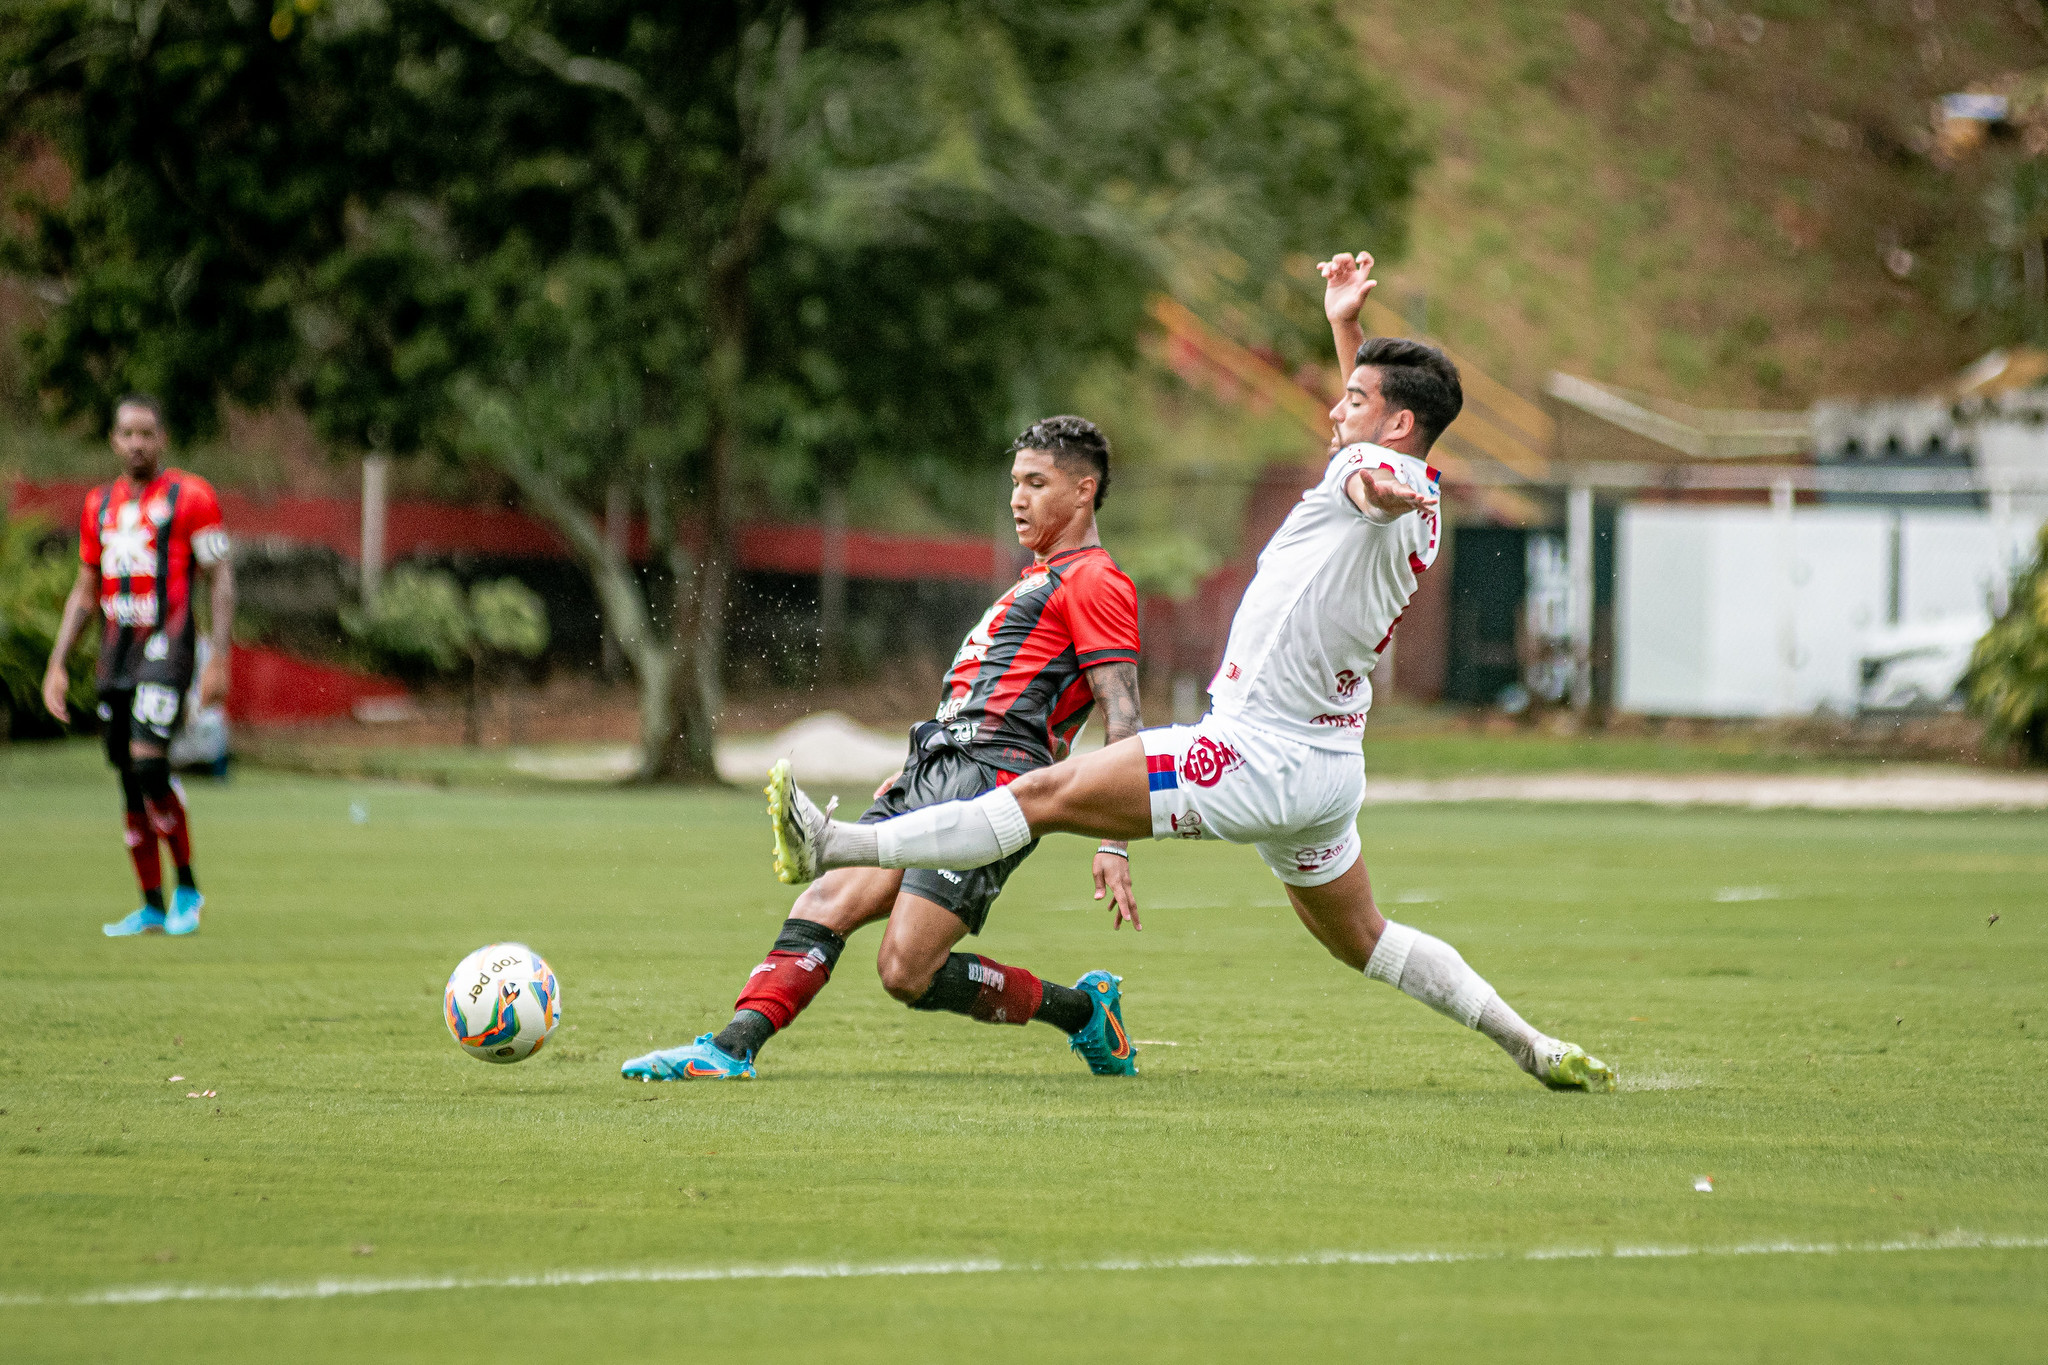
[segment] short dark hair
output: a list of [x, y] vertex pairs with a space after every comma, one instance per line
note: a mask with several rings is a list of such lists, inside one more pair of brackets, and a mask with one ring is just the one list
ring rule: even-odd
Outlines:
[[1110, 485], [1110, 446], [1108, 440], [1094, 424], [1078, 416], [1062, 415], [1036, 421], [1016, 438], [1011, 447], [1012, 454], [1028, 449], [1042, 451], [1050, 455], [1057, 465], [1078, 477], [1094, 477], [1097, 485], [1094, 495], [1094, 507], [1100, 509]]
[[1457, 367], [1442, 351], [1424, 343], [1404, 338], [1376, 337], [1359, 346], [1354, 365], [1372, 367], [1379, 373], [1380, 391], [1390, 410], [1407, 410], [1413, 413], [1427, 450], [1462, 410], [1462, 387]]
[[118, 399], [113, 406], [111, 416], [116, 420], [120, 410], [125, 407], [140, 407], [151, 411], [161, 429], [167, 426], [163, 408], [160, 402], [152, 396], [141, 393], [130, 393]]

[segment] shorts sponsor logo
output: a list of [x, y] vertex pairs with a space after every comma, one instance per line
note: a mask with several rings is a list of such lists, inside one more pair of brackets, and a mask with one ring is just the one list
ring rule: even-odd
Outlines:
[[146, 725], [158, 727], [167, 726], [176, 718], [180, 697], [174, 688], [154, 683], [143, 683], [136, 690], [132, 713], [134, 719]]
[[1180, 765], [1180, 777], [1200, 787], [1214, 787], [1227, 772], [1244, 765], [1245, 760], [1238, 751], [1207, 736], [1197, 736], [1190, 745]]
[[1363, 676], [1353, 670], [1345, 669], [1339, 671], [1335, 676], [1335, 691], [1331, 694], [1334, 701], [1341, 702], [1350, 700], [1363, 680]]
[[1298, 850], [1295, 856], [1297, 872], [1312, 873], [1323, 870], [1340, 857], [1346, 846], [1344, 842], [1329, 846], [1311, 846]]
[[963, 877], [959, 874], [950, 870], [936, 869], [937, 875], [955, 885], [961, 885], [964, 881]]
[[159, 632], [150, 636], [144, 647], [143, 656], [145, 660], [154, 662], [166, 659], [169, 653], [169, 643], [167, 637]]
[[1170, 827], [1175, 837], [1195, 839], [1202, 837], [1203, 829], [1201, 817], [1198, 812], [1191, 811], [1170, 816]]
[[1311, 718], [1310, 724], [1336, 728], [1362, 729], [1364, 722], [1364, 716], [1358, 713], [1344, 714], [1324, 713]]

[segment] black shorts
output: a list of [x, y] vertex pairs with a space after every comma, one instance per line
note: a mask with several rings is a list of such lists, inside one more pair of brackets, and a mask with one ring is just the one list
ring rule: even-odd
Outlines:
[[172, 738], [183, 724], [192, 678], [191, 669], [175, 667], [176, 660], [142, 662], [133, 688], [103, 688], [99, 694], [99, 715], [105, 726], [104, 739], [108, 759], [116, 768], [125, 769], [129, 765], [131, 740], [142, 740], [167, 750]]
[[[1012, 776], [1003, 770], [983, 762], [954, 742], [944, 726], [926, 721], [912, 728], [904, 771], [859, 819], [870, 824], [926, 806], [976, 797], [1000, 785]], [[914, 868], [905, 870], [901, 890], [943, 906], [964, 921], [970, 934], [980, 934], [991, 907], [1010, 875], [1038, 845], [1036, 840], [996, 863], [961, 871]]]

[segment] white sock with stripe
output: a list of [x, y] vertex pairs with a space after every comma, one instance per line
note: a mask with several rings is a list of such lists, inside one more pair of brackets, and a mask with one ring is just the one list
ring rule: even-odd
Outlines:
[[869, 826], [876, 831], [876, 865], [893, 868], [921, 867], [954, 870], [978, 867], [997, 861], [1027, 846], [1033, 838], [1019, 803], [1006, 787], [999, 787], [971, 800], [946, 802], [916, 810]]
[[1484, 1033], [1509, 1053], [1526, 1072], [1537, 1074], [1537, 1051], [1549, 1038], [1526, 1023], [1449, 943], [1406, 925], [1388, 921], [1365, 971], [1366, 976], [1383, 981], [1466, 1026]]

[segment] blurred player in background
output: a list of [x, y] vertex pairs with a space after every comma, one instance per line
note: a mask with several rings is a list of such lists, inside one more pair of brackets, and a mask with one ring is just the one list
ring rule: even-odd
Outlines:
[[[1091, 422], [1065, 415], [1035, 423], [1013, 442], [1011, 511], [1019, 542], [1034, 554], [1031, 564], [966, 637], [949, 668], [936, 717], [913, 728], [904, 768], [879, 789], [863, 823], [988, 792], [1063, 759], [1099, 699], [1105, 710], [1106, 743], [1116, 744], [1139, 730], [1137, 600], [1134, 586], [1101, 545], [1095, 519], [1110, 482], [1108, 442]], [[850, 934], [866, 923], [887, 919], [877, 965], [885, 990], [914, 1009], [952, 1012], [990, 1023], [1048, 1022], [1070, 1035], [1070, 1044], [1097, 1074], [1131, 1074], [1135, 1055], [1122, 1029], [1118, 977], [1093, 970], [1069, 988], [979, 955], [953, 951], [963, 937], [979, 933], [1007, 877], [1036, 846], [1028, 840], [983, 864], [904, 869], [849, 868], [826, 874], [801, 894], [766, 959], [754, 968], [723, 1031], [624, 1062], [624, 1077], [645, 1080], [752, 1078], [760, 1046], [794, 1019], [825, 986]], [[1106, 839], [1093, 859], [1096, 899], [1111, 898], [1115, 925], [1136, 918], [1124, 843]]]
[[1267, 544], [1233, 621], [1208, 716], [1193, 726], [1168, 726], [1035, 773], [976, 799], [931, 806], [878, 824], [847, 825], [809, 803], [780, 764], [769, 788], [780, 877], [802, 882], [833, 866], [970, 867], [1003, 858], [1048, 832], [1120, 838], [1205, 838], [1252, 844], [1279, 878], [1305, 927], [1334, 957], [1493, 1038], [1526, 1072], [1555, 1089], [1613, 1089], [1614, 1072], [1597, 1059], [1530, 1026], [1443, 940], [1380, 916], [1361, 857], [1357, 820], [1364, 792], [1362, 731], [1371, 702], [1370, 675], [1439, 547], [1438, 475], [1424, 456], [1463, 406], [1457, 369], [1439, 350], [1411, 340], [1365, 338], [1357, 319], [1372, 285], [1370, 256], [1344, 253], [1321, 265], [1345, 394], [1330, 413], [1335, 429], [1326, 470]]
[[[87, 495], [80, 523], [80, 571], [69, 596], [43, 682], [44, 705], [58, 720], [67, 720], [68, 658], [96, 601], [104, 620], [96, 680], [108, 758], [119, 774], [125, 801], [126, 841], [145, 903], [123, 920], [103, 927], [108, 936], [193, 933], [199, 926], [203, 900], [195, 880], [187, 813], [169, 766], [168, 746], [183, 720], [197, 655], [196, 589], [204, 582], [210, 602], [210, 655], [200, 682], [200, 707], [212, 706], [226, 698], [234, 584], [219, 504], [211, 484], [195, 475], [161, 465], [168, 438], [159, 404], [136, 394], [117, 403], [110, 442], [126, 473]], [[162, 886], [159, 838], [170, 848], [177, 882], [167, 907]]]

